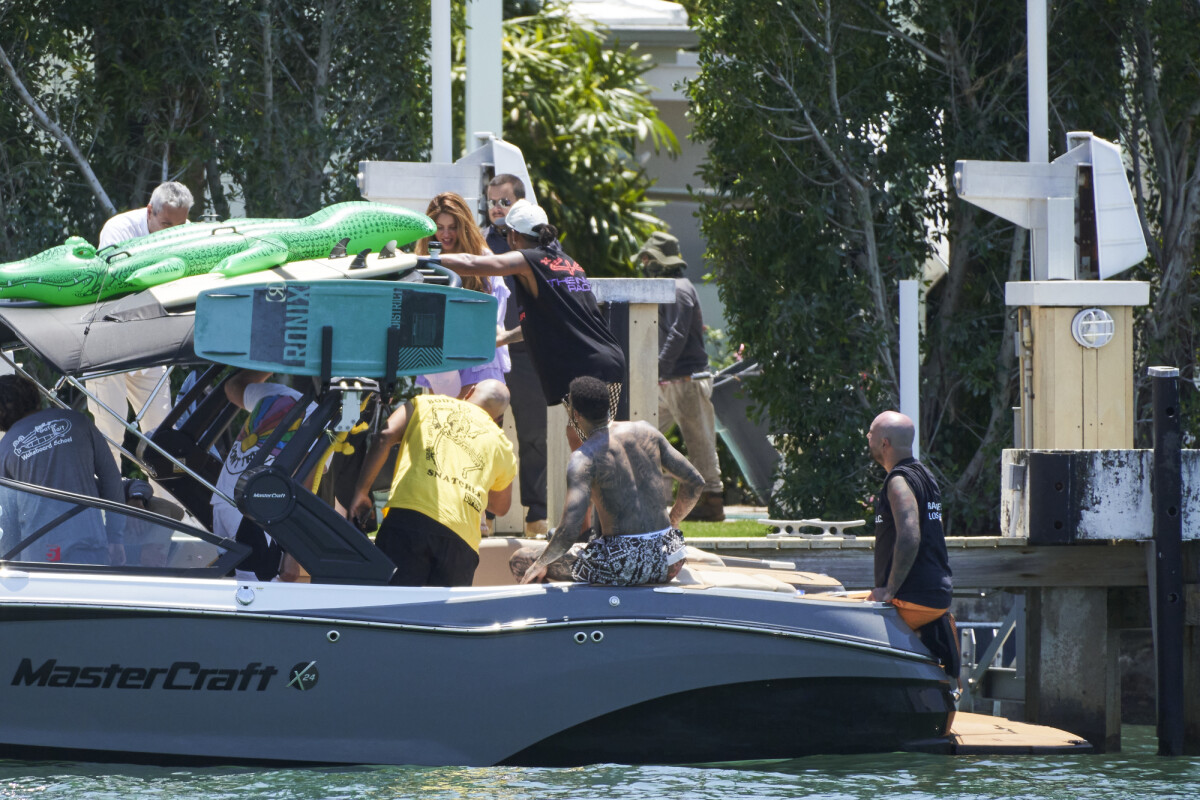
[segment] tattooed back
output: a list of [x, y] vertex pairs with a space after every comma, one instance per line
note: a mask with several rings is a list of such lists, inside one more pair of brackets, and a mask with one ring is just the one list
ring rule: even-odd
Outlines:
[[602, 532], [607, 535], [638, 534], [661, 530], [670, 526], [663, 475], [664, 471], [683, 482], [693, 483], [700, 474], [649, 422], [633, 422], [614, 422], [606, 429], [594, 431], [573, 456], [579, 471], [569, 480], [586, 479], [590, 486], [591, 499], [597, 510]]

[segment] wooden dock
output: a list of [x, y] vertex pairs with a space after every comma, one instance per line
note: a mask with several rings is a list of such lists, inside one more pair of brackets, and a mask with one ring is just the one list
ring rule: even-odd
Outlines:
[[[955, 589], [978, 589], [1099, 586], [1112, 587], [1147, 587], [1146, 542], [1128, 540], [1059, 547], [1031, 545], [1026, 538], [991, 536], [946, 538], [949, 553]], [[772, 538], [689, 538], [688, 544], [719, 555], [786, 561], [805, 571], [820, 572], [836, 577], [847, 589], [873, 589], [874, 537]]]
[[923, 752], [941, 752], [954, 755], [1053, 755], [1069, 753], [1086, 753], [1094, 751], [1092, 745], [1084, 739], [1071, 733], [1055, 728], [1010, 720], [1006, 718], [962, 712], [957, 712], [952, 722], [950, 738], [951, 742], [946, 750], [931, 748]]

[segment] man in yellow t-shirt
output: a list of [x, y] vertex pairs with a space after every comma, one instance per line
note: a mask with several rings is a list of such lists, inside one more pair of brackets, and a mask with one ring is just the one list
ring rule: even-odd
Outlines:
[[367, 531], [374, 526], [374, 505], [368, 492], [394, 444], [401, 446], [384, 520], [376, 535], [376, 544], [397, 566], [392, 585], [421, 586], [470, 586], [478, 563], [481, 518], [485, 510], [501, 515], [508, 512], [516, 466], [513, 447], [499, 426], [509, 402], [509, 392], [501, 380], [484, 380], [476, 384], [463, 400], [439, 395], [419, 395], [395, 410], [365, 455], [349, 516]]

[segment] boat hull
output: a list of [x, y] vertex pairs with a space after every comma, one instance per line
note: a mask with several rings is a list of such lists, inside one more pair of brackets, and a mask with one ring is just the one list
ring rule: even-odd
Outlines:
[[[652, 589], [460, 592], [357, 588], [336, 592], [341, 608], [239, 610], [235, 608], [123, 607], [116, 603], [0, 603], [0, 627], [5, 645], [0, 656], [0, 749], [86, 752], [138, 761], [178, 760], [461, 765], [570, 765], [603, 762], [680, 763], [792, 757], [824, 752], [886, 751], [945, 735], [950, 702], [944, 673], [911, 647], [910, 635], [887, 609]], [[344, 605], [391, 593], [395, 605]]]

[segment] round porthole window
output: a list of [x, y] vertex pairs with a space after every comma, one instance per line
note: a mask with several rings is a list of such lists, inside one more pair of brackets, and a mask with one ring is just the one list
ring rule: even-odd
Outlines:
[[1087, 348], [1099, 348], [1110, 342], [1114, 335], [1115, 325], [1112, 316], [1106, 311], [1100, 308], [1090, 308], [1079, 311], [1073, 319], [1071, 329], [1073, 337], [1080, 346]]

